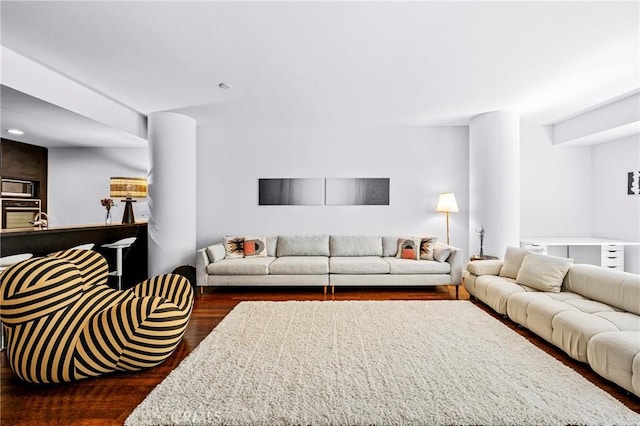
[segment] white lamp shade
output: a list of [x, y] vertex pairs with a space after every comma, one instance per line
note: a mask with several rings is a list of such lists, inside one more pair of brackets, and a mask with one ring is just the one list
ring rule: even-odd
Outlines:
[[454, 193], [441, 193], [439, 196], [436, 212], [459, 212], [457, 204]]

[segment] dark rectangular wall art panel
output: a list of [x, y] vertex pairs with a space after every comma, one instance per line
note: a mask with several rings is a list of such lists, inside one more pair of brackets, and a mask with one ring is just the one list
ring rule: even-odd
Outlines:
[[320, 178], [277, 178], [275, 179], [259, 179], [259, 205], [323, 205], [323, 180]]
[[390, 205], [390, 178], [327, 178], [325, 186], [325, 195], [326, 205]]

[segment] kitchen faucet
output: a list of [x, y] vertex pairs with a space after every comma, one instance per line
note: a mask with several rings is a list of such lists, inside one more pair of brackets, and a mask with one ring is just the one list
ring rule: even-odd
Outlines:
[[38, 227], [43, 228], [48, 227], [48, 217], [46, 213], [44, 212], [39, 212], [30, 223], [34, 225], [34, 227]]

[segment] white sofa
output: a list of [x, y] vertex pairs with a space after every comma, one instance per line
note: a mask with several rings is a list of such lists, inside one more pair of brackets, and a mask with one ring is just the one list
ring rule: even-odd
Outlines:
[[266, 236], [267, 257], [233, 259], [229, 258], [222, 241], [197, 251], [196, 273], [198, 286], [268, 286], [272, 285], [321, 286], [325, 289], [330, 285], [333, 291], [336, 286], [366, 286], [409, 285], [421, 286], [456, 285], [456, 298], [461, 281], [463, 264], [461, 249], [439, 243], [435, 245], [434, 254], [439, 260], [413, 260], [397, 258], [399, 236], [352, 236], [326, 235], [296, 236]]
[[[588, 363], [595, 372], [640, 397], [640, 276], [599, 266], [580, 264], [563, 264], [558, 258], [528, 252], [524, 249], [509, 247], [503, 260], [489, 260], [470, 262], [467, 266], [468, 273], [464, 283], [466, 290], [474, 297], [563, 350], [574, 359]], [[545, 288], [550, 275], [554, 275], [556, 285]], [[541, 286], [536, 280], [547, 282]]]

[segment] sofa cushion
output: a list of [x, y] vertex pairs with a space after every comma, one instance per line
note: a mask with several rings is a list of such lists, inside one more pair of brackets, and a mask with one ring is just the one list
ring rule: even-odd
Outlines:
[[579, 299], [575, 299], [569, 300], [562, 302], [573, 306], [579, 310], [579, 311], [588, 313], [593, 314], [600, 312], [614, 312], [617, 310], [612, 307], [601, 302], [596, 301], [584, 298]]
[[630, 273], [591, 265], [581, 264], [571, 266], [565, 279], [564, 286], [567, 290], [580, 294], [588, 298], [599, 301], [634, 314], [640, 315], [640, 275]]
[[502, 268], [499, 274], [499, 276], [515, 279], [517, 278], [517, 275], [525, 256], [529, 251], [525, 249], [517, 247], [507, 247]]
[[315, 236], [279, 236], [277, 242], [277, 257], [288, 256], [330, 256], [329, 245], [329, 235], [317, 235]]
[[507, 313], [511, 319], [526, 327], [547, 341], [552, 342], [553, 329], [552, 324], [553, 318], [561, 312], [570, 311], [574, 311], [578, 312], [578, 309], [566, 303], [554, 300], [549, 297], [550, 293], [533, 292], [531, 293], [522, 293], [514, 294], [508, 298], [508, 302]]
[[552, 299], [554, 300], [561, 301], [566, 301], [578, 299], [585, 299], [585, 297], [576, 293], [571, 292], [562, 290], [560, 293], [544, 293], [547, 295]]
[[631, 313], [625, 312], [599, 312], [594, 315], [596, 315], [606, 319], [618, 327], [618, 329], [625, 331], [633, 331], [640, 332], [640, 316]]
[[560, 292], [563, 280], [574, 260], [570, 258], [564, 258], [535, 253], [527, 253], [524, 258], [516, 279], [517, 283], [523, 285], [542, 291], [551, 292]]
[[446, 263], [442, 263], [432, 260], [417, 260], [400, 259], [393, 257], [387, 257], [383, 259], [389, 264], [389, 270], [391, 274], [446, 274], [450, 272], [450, 264]]
[[329, 274], [329, 258], [322, 256], [287, 256], [278, 258], [269, 265], [269, 273], [273, 275], [312, 275]]
[[221, 243], [211, 245], [206, 248], [206, 252], [210, 262], [216, 262], [224, 259], [226, 255], [226, 251], [224, 245]]
[[206, 269], [209, 274], [218, 275], [265, 275], [269, 274], [269, 264], [276, 259], [272, 257], [252, 257], [254, 258], [232, 259], [225, 259], [218, 262], [209, 264]]
[[625, 389], [640, 396], [640, 355], [640, 333], [631, 331], [627, 331], [617, 332], [613, 331], [600, 333], [592, 337], [587, 344], [587, 358], [590, 366], [595, 372], [619, 385]]
[[226, 252], [226, 259], [236, 259], [243, 258], [244, 254], [243, 247], [244, 237], [239, 237], [225, 237], [223, 242]]
[[465, 287], [478, 299], [488, 305], [500, 314], [507, 315], [507, 301], [511, 295], [522, 292], [535, 291], [528, 287], [517, 284], [514, 280], [493, 275], [482, 275], [474, 278], [472, 276], [465, 278]]
[[398, 241], [398, 247], [396, 255], [396, 258], [411, 259], [418, 260], [420, 256], [420, 250], [421, 238], [400, 238]]
[[345, 257], [352, 256], [382, 256], [382, 238], [379, 236], [330, 236], [330, 250], [331, 256]]
[[434, 260], [434, 249], [438, 239], [437, 237], [421, 237], [420, 250], [419, 258], [423, 260]]
[[331, 257], [329, 260], [329, 269], [331, 274], [388, 274], [390, 269], [389, 264], [380, 257], [366, 256], [368, 257]]
[[573, 358], [583, 362], [588, 362], [587, 357], [587, 345], [590, 339], [599, 333], [611, 331], [620, 331], [617, 327], [609, 321], [601, 317], [588, 313], [577, 311], [565, 311], [559, 313], [552, 318], [552, 338], [551, 342], [562, 349]]
[[267, 257], [266, 237], [244, 236], [243, 248], [244, 256], [248, 258], [251, 257]]

